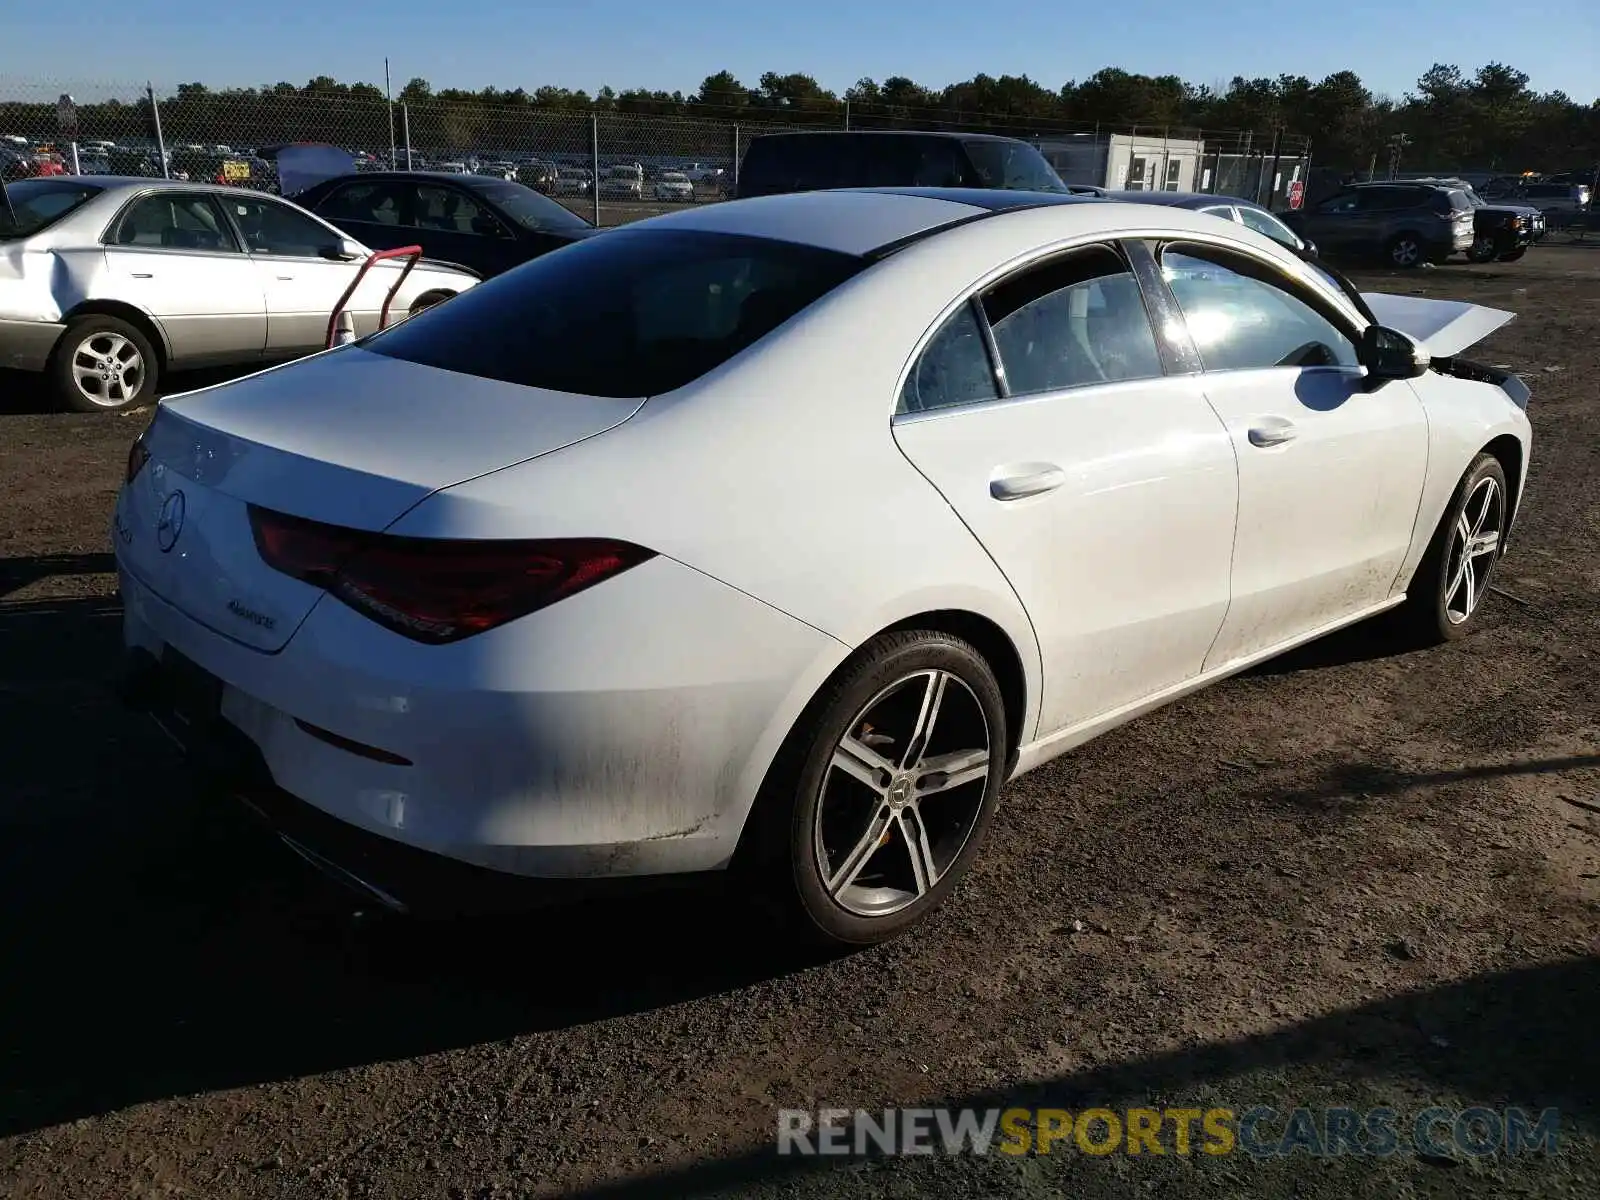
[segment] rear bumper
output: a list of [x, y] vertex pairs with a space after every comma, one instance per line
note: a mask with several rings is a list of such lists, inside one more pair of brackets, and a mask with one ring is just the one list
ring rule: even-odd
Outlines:
[[536, 879], [487, 869], [395, 841], [333, 817], [276, 785], [260, 749], [225, 719], [200, 732], [178, 716], [172, 679], [153, 655], [138, 647], [126, 650], [117, 675], [117, 693], [129, 708], [147, 714], [176, 743], [207, 793], [238, 801], [300, 858], [359, 898], [390, 911], [410, 915], [463, 915], [514, 911], [584, 900], [656, 893], [666, 889], [707, 885], [722, 873], [690, 873], [656, 876], [579, 879]]
[[66, 328], [63, 324], [40, 321], [0, 320], [0, 367], [30, 371], [44, 371], [55, 346]]

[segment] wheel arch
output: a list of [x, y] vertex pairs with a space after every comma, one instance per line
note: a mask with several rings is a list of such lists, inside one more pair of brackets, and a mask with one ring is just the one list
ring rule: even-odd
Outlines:
[[1515, 521], [1522, 491], [1525, 449], [1521, 441], [1510, 433], [1497, 436], [1484, 445], [1480, 453], [1488, 453], [1498, 461], [1506, 476], [1508, 497], [1507, 529]]
[[[107, 299], [90, 299], [82, 302], [63, 314], [61, 319], [63, 326], [78, 318], [91, 315], [104, 315], [123, 320], [139, 329], [156, 352], [158, 373], [165, 373], [171, 358], [171, 348], [164, 329], [156, 319], [142, 309], [130, 303]], [[64, 335], [51, 350], [55, 353], [64, 342]]]
[[1012, 638], [994, 621], [977, 613], [960, 609], [928, 610], [902, 619], [874, 633], [863, 645], [885, 634], [921, 630], [946, 633], [969, 642], [978, 650], [994, 673], [1000, 688], [1007, 724], [1007, 777], [1015, 769], [1028, 713], [1027, 679], [1021, 655]]

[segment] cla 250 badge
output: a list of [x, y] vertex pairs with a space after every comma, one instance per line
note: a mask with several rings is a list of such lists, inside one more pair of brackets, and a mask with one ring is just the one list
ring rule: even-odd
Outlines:
[[272, 630], [276, 623], [275, 619], [265, 614], [246, 606], [237, 600], [230, 600], [227, 605], [228, 611], [233, 615], [249, 622], [265, 630]]

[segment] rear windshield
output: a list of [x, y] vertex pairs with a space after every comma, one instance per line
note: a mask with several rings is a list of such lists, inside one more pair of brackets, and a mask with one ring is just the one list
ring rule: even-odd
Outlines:
[[75, 178], [52, 177], [19, 181], [3, 185], [10, 206], [0, 202], [0, 238], [27, 237], [42, 230], [97, 195], [103, 189]]
[[963, 144], [985, 187], [999, 189], [1037, 191], [1063, 193], [1069, 191], [1050, 164], [1035, 147], [1020, 142], [969, 140]]
[[623, 228], [609, 231], [540, 257], [361, 342], [362, 347], [393, 358], [483, 378], [565, 392], [608, 397], [644, 397], [674, 390], [711, 371], [864, 268], [868, 260], [817, 248], [759, 238], [689, 231]]

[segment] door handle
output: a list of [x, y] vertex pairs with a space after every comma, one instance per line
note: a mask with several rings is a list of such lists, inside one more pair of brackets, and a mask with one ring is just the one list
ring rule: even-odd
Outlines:
[[991, 497], [999, 501], [1011, 501], [1042, 494], [1061, 486], [1066, 480], [1065, 471], [1052, 464], [1028, 464], [1011, 473], [992, 477], [990, 484]]
[[1252, 445], [1263, 448], [1281, 445], [1292, 441], [1297, 437], [1298, 431], [1292, 423], [1284, 422], [1251, 427], [1248, 431], [1248, 438]]
[[291, 275], [279, 275], [275, 277], [279, 281], [293, 281], [295, 277]]
[[137, 279], [153, 279], [153, 273], [140, 273], [136, 272], [131, 274], [131, 277]]

